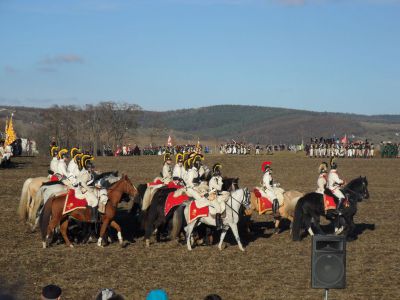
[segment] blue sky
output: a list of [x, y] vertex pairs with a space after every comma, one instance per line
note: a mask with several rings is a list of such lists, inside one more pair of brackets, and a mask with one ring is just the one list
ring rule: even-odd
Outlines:
[[0, 104], [28, 105], [45, 107], [54, 104], [82, 104], [103, 101], [132, 102], [150, 110], [164, 110], [205, 106], [217, 104], [246, 104], [315, 110], [373, 114], [400, 114], [400, 0], [153, 0], [112, 1], [108, 0], [68, 0], [34, 1], [0, 0]]

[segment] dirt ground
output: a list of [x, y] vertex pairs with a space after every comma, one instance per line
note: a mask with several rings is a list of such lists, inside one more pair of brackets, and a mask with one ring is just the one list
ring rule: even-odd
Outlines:
[[[246, 245], [246, 252], [242, 253], [234, 242], [228, 243], [221, 253], [216, 246], [199, 246], [189, 253], [185, 245], [178, 245], [173, 242], [153, 243], [150, 248], [146, 249], [142, 238], [136, 238], [125, 248], [121, 248], [115, 243], [102, 249], [94, 244], [77, 245], [73, 250], [61, 244], [42, 250], [39, 233], [31, 233], [17, 219], [17, 207], [22, 186], [26, 178], [46, 175], [49, 162], [49, 158], [16, 158], [17, 169], [0, 169], [0, 238], [0, 293], [13, 293], [17, 299], [38, 299], [43, 286], [54, 282], [63, 288], [63, 299], [93, 299], [101, 287], [113, 288], [128, 299], [143, 299], [150, 289], [164, 288], [172, 299], [203, 299], [208, 293], [217, 293], [224, 299], [323, 299], [323, 290], [310, 289], [310, 274], [311, 240], [308, 236], [301, 242], [292, 242], [288, 231], [272, 236], [271, 219], [253, 215], [254, 227], [260, 230], [256, 236], [242, 237]], [[341, 176], [348, 180], [361, 175], [368, 176], [370, 199], [359, 204], [359, 210], [355, 220], [361, 233], [356, 241], [347, 244], [347, 287], [343, 290], [330, 290], [330, 299], [400, 299], [400, 256], [399, 247], [400, 191], [399, 180], [400, 160], [383, 160], [378, 158], [373, 160], [355, 159], [341, 159], [337, 160]], [[205, 163], [210, 167], [217, 161], [223, 164], [223, 176], [240, 177], [240, 187], [253, 187], [259, 183], [262, 176], [260, 165], [263, 160], [271, 160], [275, 178], [285, 190], [294, 189], [304, 192], [315, 190], [319, 160], [306, 158], [303, 154], [278, 153], [270, 156], [206, 156]], [[162, 158], [157, 157], [96, 158], [96, 167], [102, 171], [117, 170], [128, 175], [135, 184], [147, 182], [156, 176], [161, 169]], [[133, 235], [125, 230], [124, 235], [130, 241]]]

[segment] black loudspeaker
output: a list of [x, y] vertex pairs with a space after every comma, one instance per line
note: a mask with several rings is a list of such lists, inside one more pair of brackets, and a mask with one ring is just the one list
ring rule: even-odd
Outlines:
[[346, 282], [346, 241], [344, 236], [326, 235], [314, 235], [312, 239], [311, 279], [312, 284], [312, 288], [335, 289], [341, 289], [345, 288]]

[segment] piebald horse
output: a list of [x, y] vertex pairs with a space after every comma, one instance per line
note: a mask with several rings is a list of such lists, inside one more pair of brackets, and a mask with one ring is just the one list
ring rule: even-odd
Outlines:
[[[285, 191], [281, 188], [274, 187], [274, 191], [280, 204], [277, 216], [274, 216], [274, 220], [275, 226], [274, 231], [276, 234], [279, 233], [279, 226], [281, 219], [287, 219], [293, 222], [295, 209], [297, 202], [304, 194], [298, 191], [293, 190]], [[251, 192], [251, 210], [246, 212], [247, 215], [250, 215], [253, 210], [259, 213], [259, 209], [258, 200], [254, 192]], [[273, 214], [272, 210], [268, 210], [260, 214], [270, 215], [274, 215]]]
[[[73, 246], [67, 236], [68, 220], [71, 217], [82, 222], [91, 222], [91, 212], [90, 208], [78, 209], [64, 215], [62, 214], [67, 195], [53, 197], [47, 201], [41, 214], [39, 222], [42, 236], [43, 248], [46, 248], [50, 243], [52, 234], [57, 225], [60, 225], [60, 231], [67, 246], [72, 248]], [[133, 197], [137, 195], [137, 190], [126, 175], [125, 175], [108, 189], [108, 201], [105, 208], [105, 213], [101, 216], [102, 225], [101, 223], [100, 235], [97, 244], [101, 246], [108, 225], [114, 228], [117, 232], [119, 243], [123, 246], [123, 240], [120, 227], [114, 220], [118, 204], [121, 200], [123, 194], [127, 194]]]

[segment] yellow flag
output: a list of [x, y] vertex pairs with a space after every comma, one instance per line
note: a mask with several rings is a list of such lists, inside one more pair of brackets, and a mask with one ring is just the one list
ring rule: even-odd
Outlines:
[[8, 123], [7, 125], [6, 123], [6, 135], [5, 144], [6, 146], [9, 145], [16, 140], [16, 135], [13, 126], [12, 120], [13, 114], [12, 114], [10, 119]]

